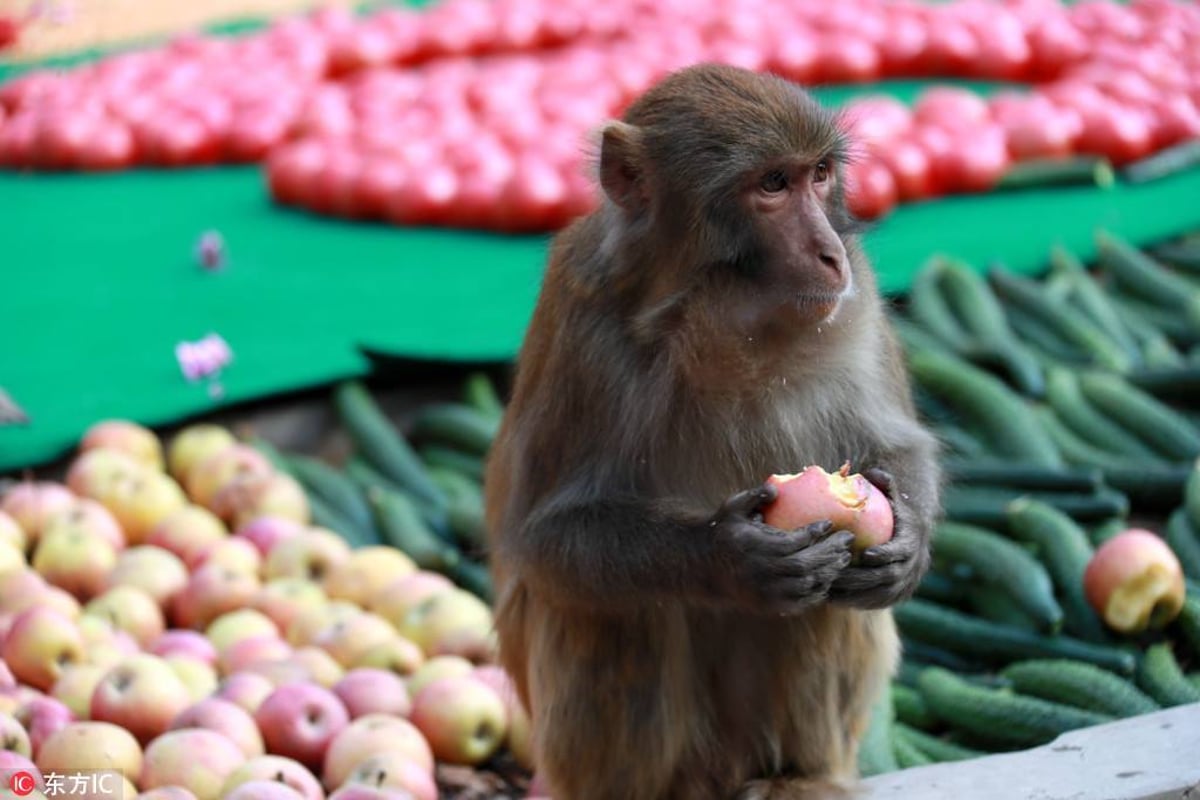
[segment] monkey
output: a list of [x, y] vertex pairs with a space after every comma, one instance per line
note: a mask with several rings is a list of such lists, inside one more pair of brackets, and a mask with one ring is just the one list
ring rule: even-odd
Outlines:
[[[853, 147], [835, 116], [801, 87], [778, 76], [715, 64], [697, 64], [668, 74], [597, 131], [597, 205], [551, 238], [540, 288], [512, 370], [509, 400], [488, 457], [484, 484], [498, 656], [532, 721], [534, 761], [554, 800], [796, 800], [846, 796], [861, 785], [855, 760], [871, 709], [898, 664], [899, 640], [889, 608], [911, 595], [929, 564], [931, 531], [940, 512], [937, 443], [915, 413], [908, 373], [871, 266], [860, 243], [863, 227], [846, 209], [842, 173]], [[821, 463], [831, 470], [848, 460], [890, 498], [895, 520], [892, 540], [854, 555], [851, 534], [822, 521], [787, 532], [765, 524], [764, 511], [778, 494], [766, 477]]]

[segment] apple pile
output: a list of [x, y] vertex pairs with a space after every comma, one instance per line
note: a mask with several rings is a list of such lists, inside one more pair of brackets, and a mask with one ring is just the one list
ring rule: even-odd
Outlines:
[[26, 770], [36, 775], [108, 768], [123, 773], [125, 798], [280, 800], [436, 800], [435, 764], [478, 765], [505, 751], [530, 770], [530, 724], [506, 673], [493, 663], [492, 611], [485, 603], [438, 573], [422, 571], [400, 550], [381, 545], [352, 549], [338, 534], [312, 524], [302, 488], [222, 427], [202, 424], [185, 428], [165, 447], [152, 431], [127, 421], [106, 421], [88, 429], [62, 483], [39, 479], [14, 484], [0, 496], [0, 735], [0, 770]]

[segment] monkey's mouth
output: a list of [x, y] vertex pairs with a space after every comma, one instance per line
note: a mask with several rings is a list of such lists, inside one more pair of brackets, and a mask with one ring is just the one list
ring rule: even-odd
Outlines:
[[795, 308], [806, 317], [815, 321], [823, 321], [833, 316], [839, 308], [845, 293], [821, 293], [817, 294], [799, 294], [794, 297]]

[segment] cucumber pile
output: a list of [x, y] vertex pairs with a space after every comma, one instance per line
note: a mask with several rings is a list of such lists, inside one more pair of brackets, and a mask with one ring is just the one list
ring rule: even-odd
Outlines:
[[[893, 309], [922, 416], [943, 442], [945, 476], [944, 517], [935, 534], [932, 567], [913, 598], [894, 609], [904, 648], [902, 666], [891, 687], [890, 702], [878, 708], [859, 758], [864, 775], [1045, 744], [1066, 731], [1200, 700], [1200, 233], [1142, 250], [1108, 230], [1099, 230], [1095, 262], [1087, 264], [1063, 248], [1053, 249], [1042, 277], [1020, 276], [995, 263], [980, 269], [946, 257], [931, 258]], [[1150, 529], [1163, 537], [1181, 562], [1189, 589], [1182, 614], [1164, 629], [1126, 637], [1109, 630], [1084, 597], [1083, 575], [1097, 546], [1129, 526]]]
[[252, 443], [279, 468], [294, 477], [306, 490], [314, 523], [341, 535], [352, 548], [383, 544], [393, 546], [408, 555], [422, 569], [439, 572], [491, 604], [493, 589], [486, 562], [482, 480], [485, 457], [504, 409], [495, 388], [485, 374], [477, 373], [467, 377], [461, 401], [429, 403], [416, 411], [407, 437], [389, 420], [364, 384], [354, 380], [335, 386], [332, 399], [337, 418], [353, 445], [351, 456], [338, 466], [306, 454], [284, 452], [262, 439]]

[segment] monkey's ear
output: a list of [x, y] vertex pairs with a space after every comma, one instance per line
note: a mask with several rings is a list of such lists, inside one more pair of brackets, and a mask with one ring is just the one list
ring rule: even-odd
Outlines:
[[602, 130], [599, 171], [600, 184], [608, 197], [617, 205], [629, 213], [636, 214], [643, 210], [648, 202], [644, 184], [641, 132], [638, 127], [619, 121], [609, 121]]

